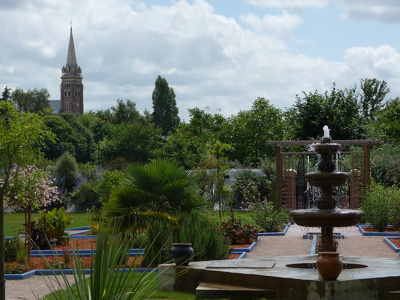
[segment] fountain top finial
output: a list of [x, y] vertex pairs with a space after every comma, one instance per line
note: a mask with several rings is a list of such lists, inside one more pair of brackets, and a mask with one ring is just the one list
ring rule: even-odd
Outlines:
[[331, 143], [332, 141], [332, 139], [330, 135], [330, 130], [327, 125], [324, 125], [323, 127], [324, 135], [322, 139], [322, 143]]

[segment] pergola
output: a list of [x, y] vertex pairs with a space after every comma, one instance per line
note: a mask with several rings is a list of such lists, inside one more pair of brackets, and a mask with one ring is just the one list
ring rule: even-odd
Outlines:
[[[308, 208], [310, 203], [304, 200], [303, 193], [305, 192], [307, 184], [304, 176], [307, 171], [305, 167], [306, 163], [310, 156], [318, 154], [311, 151], [303, 151], [295, 152], [285, 151], [288, 147], [309, 146], [319, 141], [305, 140], [300, 141], [269, 141], [265, 144], [275, 147], [276, 156], [276, 202], [278, 206], [286, 205], [289, 209]], [[348, 198], [349, 204], [352, 199], [359, 199], [351, 204], [352, 208], [358, 208], [361, 201], [362, 192], [370, 183], [370, 155], [371, 147], [380, 143], [380, 141], [374, 140], [333, 140], [332, 143], [337, 143], [343, 146], [358, 146], [362, 149], [359, 151], [341, 151], [340, 156], [349, 156], [350, 170], [340, 170], [340, 166], [337, 166], [340, 171], [350, 171], [351, 176], [349, 182], [352, 194]]]

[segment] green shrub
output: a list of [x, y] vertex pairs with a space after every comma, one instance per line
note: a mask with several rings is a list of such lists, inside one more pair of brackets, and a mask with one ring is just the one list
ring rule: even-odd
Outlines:
[[13, 263], [11, 264], [6, 264], [5, 267], [5, 274], [21, 274], [25, 273], [29, 271], [28, 265], [24, 263]]
[[278, 232], [283, 230], [286, 225], [289, 221], [289, 215], [285, 207], [282, 207], [276, 210], [272, 202], [264, 201], [253, 205], [251, 214], [255, 224], [266, 232]]
[[228, 241], [217, 227], [214, 222], [209, 219], [207, 215], [197, 211], [192, 211], [192, 212], [183, 214], [180, 219], [180, 241], [187, 243], [192, 243], [195, 255], [192, 259], [196, 261], [225, 259], [228, 257], [230, 249]]
[[26, 257], [25, 250], [25, 246], [22, 240], [21, 240], [18, 236], [7, 239], [4, 240], [4, 261], [7, 262], [12, 262], [25, 263]]
[[249, 244], [253, 242], [257, 239], [258, 233], [258, 228], [250, 224], [244, 223], [239, 217], [239, 219], [232, 217], [226, 221], [221, 221], [219, 228], [222, 232], [224, 236], [229, 239], [231, 245], [242, 244]]
[[[167, 220], [159, 219], [155, 219], [150, 221], [147, 230], [147, 238], [146, 255], [144, 259], [145, 265], [147, 265], [150, 263], [159, 264], [164, 263], [170, 260], [169, 251], [172, 248], [172, 227]], [[168, 251], [160, 251], [160, 249], [167, 249]]]
[[244, 203], [256, 201], [270, 197], [272, 190], [271, 181], [266, 180], [266, 177], [251, 171], [244, 171], [238, 175], [235, 182], [232, 186], [233, 195], [233, 199], [236, 206], [240, 206]]
[[398, 226], [400, 222], [399, 220], [400, 218], [399, 214], [400, 210], [400, 190], [396, 187], [385, 187], [384, 185], [377, 183], [373, 183], [370, 188], [366, 193], [363, 199], [362, 205], [361, 209], [363, 210], [365, 220], [372, 225], [379, 231], [384, 231], [387, 225], [393, 223]]
[[64, 210], [64, 206], [59, 209], [55, 208], [51, 211], [41, 211], [39, 219], [32, 222], [32, 241], [34, 245], [40, 249], [44, 249], [49, 247], [49, 242], [53, 242], [57, 244], [61, 244], [65, 243], [69, 240], [69, 236], [65, 233], [65, 229], [71, 224], [72, 218], [67, 216]]

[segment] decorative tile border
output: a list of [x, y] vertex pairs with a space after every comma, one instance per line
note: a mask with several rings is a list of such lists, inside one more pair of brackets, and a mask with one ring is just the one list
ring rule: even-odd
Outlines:
[[384, 242], [394, 251], [398, 253], [400, 252], [400, 248], [399, 248], [393, 244], [390, 240], [391, 239], [400, 239], [400, 237], [384, 237]]
[[292, 223], [288, 223], [285, 228], [282, 232], [272, 232], [262, 233], [258, 233], [258, 236], [284, 236], [287, 232], [291, 224]]
[[400, 233], [398, 232], [366, 232], [364, 229], [364, 227], [367, 227], [371, 225], [369, 224], [360, 224], [356, 226], [358, 226], [359, 230], [363, 236], [400, 236]]

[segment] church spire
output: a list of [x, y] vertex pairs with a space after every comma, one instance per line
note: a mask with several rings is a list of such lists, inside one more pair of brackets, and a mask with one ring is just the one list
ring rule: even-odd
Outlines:
[[76, 57], [74, 43], [72, 30], [72, 26], [71, 25], [70, 30], [69, 46], [68, 49], [67, 60], [66, 65], [72, 67], [73, 67], [77, 66], [77, 62]]
[[62, 68], [63, 77], [70, 77], [81, 78], [81, 68], [78, 66], [75, 51], [73, 36], [72, 29], [72, 25], [70, 28], [70, 33], [69, 44], [68, 48], [67, 59], [65, 67]]

